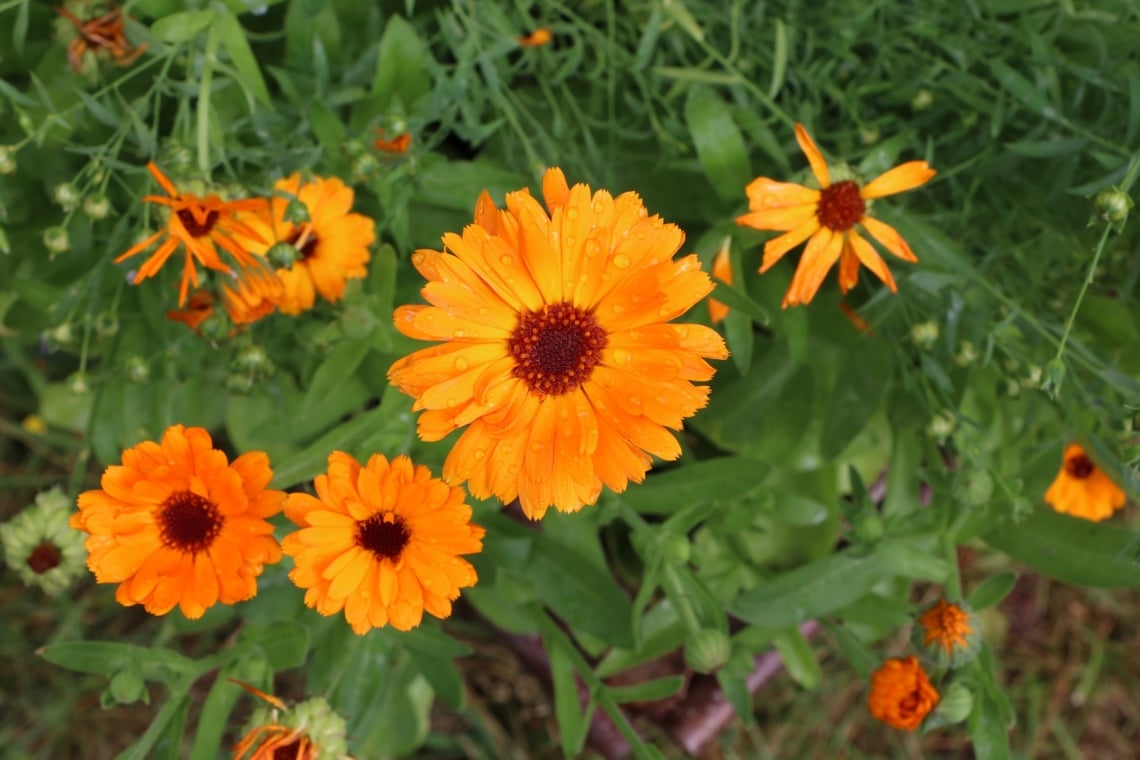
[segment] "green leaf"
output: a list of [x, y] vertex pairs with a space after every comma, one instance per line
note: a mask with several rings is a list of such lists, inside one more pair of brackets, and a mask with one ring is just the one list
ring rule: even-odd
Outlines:
[[214, 10], [189, 10], [167, 16], [155, 22], [150, 29], [151, 36], [160, 41], [170, 44], [178, 44], [190, 41], [207, 29], [217, 16]]
[[1009, 744], [1008, 731], [1002, 716], [1001, 706], [988, 689], [981, 689], [975, 696], [973, 707], [968, 720], [968, 728], [975, 756], [989, 760], [1008, 760], [1012, 757]]
[[976, 612], [999, 604], [1013, 589], [1019, 577], [1018, 573], [1014, 571], [1004, 571], [988, 577], [971, 592], [967, 601]]
[[1113, 526], [1094, 523], [1040, 508], [1019, 523], [1010, 522], [982, 537], [986, 542], [1049, 577], [1073, 584], [1109, 588], [1140, 588], [1140, 536], [1136, 533]]
[[582, 708], [572, 660], [564, 650], [560, 641], [543, 639], [548, 654], [553, 685], [554, 707], [560, 734], [563, 753], [566, 757], [576, 757], [583, 747], [589, 727], [589, 716]]
[[835, 636], [840, 654], [844, 657], [859, 676], [864, 679], [869, 679], [873, 671], [879, 666], [881, 658], [872, 651], [846, 624], [836, 624], [825, 621], [823, 625]]
[[1020, 141], [1007, 143], [1005, 147], [1012, 152], [1029, 157], [1040, 158], [1048, 158], [1078, 153], [1082, 151], [1088, 143], [1087, 139], [1079, 137], [1072, 137], [1038, 141]]
[[306, 414], [326, 399], [336, 395], [341, 387], [353, 377], [370, 348], [369, 342], [346, 339], [337, 344], [317, 370], [310, 382], [301, 405], [300, 414]]
[[770, 323], [770, 318], [765, 308], [736, 287], [717, 280], [716, 288], [710, 296], [730, 307], [731, 309], [747, 315], [759, 325], [766, 326]]
[[250, 47], [247, 34], [235, 16], [228, 13], [218, 13], [218, 29], [221, 43], [228, 53], [235, 68], [241, 77], [238, 82], [244, 90], [272, 111], [273, 104], [257, 61]]
[[798, 627], [793, 627], [779, 632], [773, 637], [773, 641], [782, 658], [789, 675], [799, 684], [806, 689], [815, 689], [822, 680], [822, 669], [812, 650], [808, 641]]
[[950, 571], [950, 566], [946, 559], [932, 552], [931, 541], [894, 541], [881, 543], [876, 552], [884, 570], [898, 576], [906, 578], [927, 580], [941, 583], [945, 581]]
[[165, 669], [181, 674], [193, 673], [200, 667], [194, 661], [168, 649], [152, 648], [114, 642], [84, 641], [71, 641], [52, 644], [37, 650], [37, 654], [53, 664], [73, 671], [109, 675], [130, 667], [148, 667]]
[[301, 451], [286, 459], [276, 467], [272, 487], [281, 489], [293, 487], [298, 483], [309, 480], [325, 469], [329, 453], [336, 450], [351, 450], [381, 427], [391, 421], [391, 410], [378, 407], [355, 417], [349, 421], [340, 425], [321, 437]]
[[689, 609], [701, 629], [712, 629], [727, 633], [728, 627], [723, 606], [704, 583], [687, 568], [667, 563], [664, 567], [663, 587], [674, 608], [678, 610]]
[[168, 699], [142, 736], [129, 748], [117, 756], [115, 760], [147, 760], [152, 757], [152, 750], [172, 722], [177, 720], [184, 720], [186, 710], [189, 706], [190, 701], [189, 694], [182, 695]]
[[753, 178], [746, 145], [728, 107], [716, 92], [707, 86], [695, 84], [690, 87], [685, 107], [685, 118], [703, 169], [711, 184], [722, 198], [735, 201], [743, 198], [745, 185]]
[[631, 649], [634, 644], [631, 626], [632, 607], [629, 599], [610, 573], [598, 568], [591, 558], [554, 540], [544, 532], [536, 536], [528, 574], [540, 599], [556, 614], [574, 628], [595, 636], [615, 646]]
[[273, 673], [263, 657], [246, 655], [231, 661], [221, 668], [211, 687], [203, 704], [190, 754], [190, 760], [216, 760], [225, 733], [230, 723], [229, 719], [238, 699], [245, 692], [240, 686], [227, 679], [232, 678], [260, 688], [270, 688]]
[[659, 473], [651, 473], [641, 485], [632, 485], [620, 498], [641, 514], [672, 514], [692, 505], [713, 501], [729, 501], [745, 495], [758, 487], [768, 474], [770, 467], [762, 462], [746, 457], [721, 457], [674, 467]]
[[1039, 88], [1029, 81], [1024, 75], [1017, 71], [1001, 60], [991, 60], [989, 64], [990, 71], [1001, 84], [1006, 89], [1038, 116], [1056, 120], [1058, 115], [1056, 110]]
[[649, 661], [681, 647], [687, 635], [687, 629], [670, 600], [666, 598], [654, 605], [642, 618], [640, 628], [640, 638], [635, 649], [611, 648], [595, 669], [598, 677], [605, 678]]
[[824, 413], [820, 444], [820, 455], [827, 460], [832, 460], [845, 450], [866, 425], [879, 407], [893, 369], [891, 354], [886, 341], [868, 335], [859, 345], [858, 349], [849, 352], [837, 375], [835, 385], [828, 397]]
[[392, 15], [388, 20], [380, 40], [377, 56], [377, 66], [371, 92], [381, 97], [381, 106], [387, 108], [395, 98], [407, 109], [411, 108], [419, 98], [431, 91], [431, 80], [429, 69], [431, 58], [430, 53], [412, 26], [400, 15]]
[[308, 628], [296, 621], [277, 621], [271, 624], [261, 625], [248, 625], [241, 632], [238, 639], [239, 643], [254, 645], [260, 648], [272, 669], [278, 671], [299, 667], [304, 663], [309, 647], [310, 634]]
[[635, 702], [647, 702], [660, 700], [677, 694], [684, 685], [685, 678], [681, 675], [663, 677], [642, 682], [636, 684], [609, 688], [609, 694], [616, 703]]

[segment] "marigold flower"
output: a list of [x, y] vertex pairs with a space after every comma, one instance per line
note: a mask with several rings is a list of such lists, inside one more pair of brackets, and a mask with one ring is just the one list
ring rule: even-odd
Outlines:
[[[250, 252], [264, 256], [276, 243], [285, 242], [297, 249], [297, 257], [290, 267], [276, 269], [283, 288], [274, 299], [282, 312], [293, 315], [312, 308], [318, 292], [325, 300], [335, 303], [343, 297], [346, 280], [365, 278], [370, 257], [369, 246], [375, 241], [375, 222], [367, 216], [351, 212], [355, 192], [338, 178], [316, 178], [303, 184], [299, 173], [275, 182], [275, 190], [282, 195], [271, 199], [268, 213], [241, 215], [240, 220], [255, 234], [240, 239]], [[307, 210], [308, 221], [294, 221], [287, 212], [293, 197]]]
[[896, 729], [912, 731], [918, 727], [926, 716], [939, 703], [939, 695], [915, 656], [904, 658], [890, 658], [871, 675], [871, 687], [868, 699], [869, 710], [874, 718]]
[[0, 540], [8, 566], [26, 585], [39, 587], [51, 596], [60, 593], [83, 573], [85, 554], [82, 535], [69, 527], [68, 522], [72, 501], [57, 488], [37, 494], [34, 504], [27, 507], [7, 522], [0, 525]]
[[424, 610], [439, 618], [447, 618], [461, 589], [476, 584], [476, 570], [459, 555], [481, 552], [484, 529], [470, 522], [472, 511], [461, 488], [449, 486], [434, 477], [426, 466], [414, 466], [407, 456], [398, 456], [390, 462], [383, 455], [373, 455], [363, 467], [344, 451], [330, 454], [328, 472], [314, 479], [317, 497], [302, 493], [289, 494], [285, 507], [286, 516], [301, 528], [285, 537], [282, 550], [296, 561], [289, 577], [300, 588], [307, 589], [305, 603], [327, 617], [344, 610], [346, 619], [358, 635], [388, 624], [405, 631], [420, 624]]
[[973, 659], [980, 647], [981, 641], [978, 621], [969, 605], [963, 602], [952, 603], [940, 598], [936, 603], [930, 606], [918, 616], [912, 635], [912, 643], [929, 659], [941, 667], [958, 667]]
[[[714, 260], [712, 271], [713, 276], [731, 286], [734, 281], [732, 265], [730, 255], [730, 246], [731, 238], [726, 237], [721, 246]], [[708, 301], [708, 307], [711, 323], [717, 324], [724, 320], [730, 311], [729, 307], [721, 302], [710, 297]]]
[[232, 760], [350, 760], [347, 755], [346, 721], [332, 709], [324, 698], [316, 697], [288, 708], [277, 698], [263, 693], [245, 683], [237, 682], [244, 688], [269, 702], [273, 707], [260, 707], [252, 716], [251, 727], [234, 748]]
[[183, 323], [196, 332], [200, 329], [202, 323], [210, 317], [214, 312], [215, 296], [208, 291], [197, 290], [190, 294], [186, 308], [175, 310], [167, 310], [167, 320]]
[[87, 532], [88, 565], [100, 583], [119, 583], [115, 599], [125, 606], [143, 604], [148, 612], [162, 616], [178, 605], [187, 618], [196, 619], [217, 602], [232, 604], [255, 596], [257, 579], [266, 564], [277, 562], [282, 555], [267, 518], [282, 510], [285, 492], [266, 489], [273, 475], [265, 452], [248, 452], [230, 463], [223, 452], [214, 448], [209, 433], [201, 428], [175, 425], [167, 429], [160, 443], [145, 441], [123, 452], [122, 465], [108, 467], [103, 475], [100, 490], [89, 490], [78, 497], [79, 512], [71, 515], [70, 526]]
[[552, 31], [546, 27], [541, 27], [536, 29], [529, 34], [518, 38], [519, 44], [525, 47], [536, 47], [548, 44], [552, 41], [553, 37]]
[[412, 142], [412, 138], [411, 134], [407, 132], [403, 132], [391, 139], [386, 139], [385, 132], [382, 128], [376, 130], [378, 136], [375, 140], [373, 144], [374, 149], [389, 153], [400, 154], [406, 153], [409, 149]]
[[675, 460], [682, 450], [671, 432], [706, 404], [709, 390], [692, 382], [709, 380], [715, 372], [704, 358], [725, 359], [728, 354], [722, 339], [712, 328], [693, 324], [667, 324], [709, 294], [714, 286], [695, 255], [672, 260], [685, 238], [679, 228], [647, 213], [640, 197], [630, 191], [616, 197], [581, 184], [569, 189], [561, 169], [548, 169], [542, 187], [549, 213], [525, 189], [507, 194], [507, 209], [499, 211], [485, 191], [477, 201], [474, 224], [442, 238], [446, 251], [418, 250], [412, 262], [429, 282], [420, 292], [432, 305], [401, 306], [395, 313], [396, 329], [410, 337], [443, 342], [398, 360], [388, 371], [392, 383], [416, 399], [419, 437], [432, 442], [466, 426], [444, 464], [444, 479], [452, 484], [466, 481], [475, 498], [519, 499], [525, 514], [539, 520], [550, 505], [567, 512], [596, 502], [603, 484], [620, 493], [630, 481], [641, 482], [654, 457]]
[[863, 186], [851, 178], [832, 183], [827, 163], [802, 125], [796, 124], [796, 140], [807, 157], [820, 189], [758, 177], [746, 187], [751, 211], [736, 218], [738, 224], [761, 230], [778, 230], [786, 233], [766, 242], [760, 273], [764, 273], [792, 249], [807, 240], [807, 246], [783, 301], [783, 307], [810, 303], [829, 270], [839, 261], [839, 286], [844, 294], [857, 284], [860, 263], [896, 292], [897, 287], [884, 261], [855, 227], [859, 225], [895, 256], [911, 262], [918, 261], [907, 243], [894, 228], [869, 216], [869, 201], [913, 189], [929, 181], [937, 173], [924, 161], [912, 161], [893, 168]]
[[1044, 499], [1055, 511], [1091, 521], [1100, 521], [1112, 516], [1113, 512], [1124, 506], [1126, 499], [1124, 491], [1102, 470], [1098, 468], [1082, 447], [1074, 443], [1067, 446], [1064, 452], [1062, 467], [1045, 494]]
[[72, 24], [78, 35], [68, 44], [68, 60], [71, 71], [78, 74], [83, 68], [83, 56], [88, 52], [96, 54], [101, 50], [107, 50], [117, 65], [126, 66], [134, 62], [149, 46], [144, 43], [135, 49], [125, 37], [121, 9], [115, 6], [101, 16], [86, 20], [82, 20], [69, 10], [61, 6], [56, 6], [55, 10]]
[[204, 198], [188, 193], [181, 193], [154, 163], [149, 162], [148, 169], [169, 197], [145, 196], [142, 201], [163, 205], [170, 209], [167, 227], [140, 241], [114, 260], [119, 263], [139, 253], [165, 236], [165, 240], [140, 268], [134, 278], [134, 285], [155, 275], [181, 245], [186, 255], [180, 288], [179, 307], [185, 304], [189, 284], [199, 285], [195, 261], [207, 268], [229, 273], [232, 269], [219, 257], [218, 246], [230, 254], [242, 269], [263, 267], [233, 237], [239, 233], [245, 238], [261, 239], [259, 234], [235, 218], [235, 213], [263, 208], [266, 202], [262, 199], [245, 199], [237, 201], [224, 201], [215, 193]]
[[283, 296], [285, 289], [282, 280], [270, 271], [247, 269], [230, 283], [221, 285], [222, 304], [234, 325], [248, 324], [259, 320], [273, 313], [277, 308], [276, 304]]

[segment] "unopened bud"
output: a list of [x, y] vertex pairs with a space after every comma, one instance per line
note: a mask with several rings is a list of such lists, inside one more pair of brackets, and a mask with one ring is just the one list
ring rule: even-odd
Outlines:
[[1046, 393], [1054, 400], [1058, 398], [1066, 373], [1066, 369], [1062, 360], [1055, 358], [1047, 363], [1042, 374], [1043, 380], [1040, 387]]
[[721, 667], [728, 659], [731, 653], [731, 642], [726, 633], [716, 629], [702, 629], [687, 641], [684, 648], [684, 659], [686, 663], [692, 670], [702, 673], [710, 673]]
[[110, 212], [110, 204], [108, 200], [105, 196], [99, 195], [85, 198], [82, 206], [84, 214], [93, 220], [101, 220], [107, 217]]
[[928, 90], [924, 88], [918, 91], [912, 99], [911, 104], [912, 110], [917, 111], [925, 110], [933, 104], [934, 100], [932, 93]]
[[140, 670], [138, 666], [131, 666], [123, 670], [117, 672], [112, 676], [109, 684], [101, 699], [104, 707], [120, 704], [130, 704], [141, 700], [149, 704], [149, 694]]
[[920, 348], [926, 350], [930, 349], [936, 342], [940, 333], [938, 323], [931, 321], [914, 324], [910, 332], [911, 340]]
[[68, 386], [72, 393], [79, 395], [83, 395], [89, 393], [91, 389], [87, 381], [86, 375], [81, 372], [76, 372], [68, 379]]
[[943, 411], [935, 415], [930, 421], [927, 426], [927, 432], [932, 438], [936, 439], [940, 444], [952, 435], [956, 428], [957, 422], [953, 414], [947, 411]]
[[70, 249], [70, 243], [67, 230], [61, 226], [53, 226], [45, 230], [43, 234], [43, 242], [48, 251], [53, 255], [63, 253]]
[[978, 356], [974, 346], [971, 341], [965, 340], [960, 342], [958, 351], [954, 357], [954, 363], [959, 366], [965, 367], [975, 362]]
[[102, 337], [112, 337], [118, 333], [120, 325], [118, 317], [115, 313], [109, 311], [105, 311], [98, 314], [94, 320], [94, 330]]
[[74, 504], [59, 488], [37, 494], [34, 504], [26, 508], [0, 527], [0, 542], [7, 565], [25, 584], [38, 586], [51, 596], [60, 593], [85, 572], [84, 534], [70, 527], [68, 520]]
[[274, 267], [279, 268], [290, 269], [298, 258], [300, 257], [300, 253], [295, 246], [287, 242], [277, 242], [267, 251], [266, 256], [269, 261]]
[[53, 200], [66, 211], [71, 211], [78, 207], [81, 197], [77, 189], [70, 183], [61, 183], [54, 188], [53, 193]]
[[673, 565], [684, 565], [688, 563], [691, 557], [691, 543], [688, 537], [674, 533], [669, 533], [661, 540], [661, 548], [665, 561]]
[[296, 199], [289, 201], [285, 208], [283, 216], [285, 221], [298, 225], [309, 223], [311, 219], [308, 209], [304, 203]]
[[9, 146], [0, 146], [0, 175], [5, 175], [15, 173], [17, 166], [14, 155], [14, 151]]
[[1115, 187], [1111, 187], [1100, 192], [1095, 199], [1096, 212], [1099, 217], [1119, 230], [1126, 221], [1130, 211], [1134, 205], [1132, 198], [1126, 193]]
[[937, 709], [929, 722], [928, 727], [933, 727], [936, 720], [938, 725], [950, 725], [964, 721], [972, 712], [974, 700], [972, 691], [961, 682], [955, 681], [942, 695]]
[[358, 156], [353, 160], [351, 168], [353, 178], [357, 181], [368, 180], [379, 168], [380, 164], [376, 157], [370, 153], [365, 153]]
[[129, 382], [139, 384], [146, 382], [149, 378], [149, 366], [143, 358], [138, 356], [132, 356], [127, 358], [124, 364], [124, 373]]

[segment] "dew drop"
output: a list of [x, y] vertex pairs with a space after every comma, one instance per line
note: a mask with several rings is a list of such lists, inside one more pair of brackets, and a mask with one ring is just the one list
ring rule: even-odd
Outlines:
[[625, 349], [616, 349], [613, 354], [613, 360], [619, 364], [626, 365], [632, 363], [632, 356], [631, 352]]
[[500, 262], [504, 265], [508, 266], [514, 263], [514, 258], [507, 254], [503, 254], [500, 258]]
[[483, 449], [476, 449], [473, 453], [474, 458], [478, 460], [484, 459], [486, 455], [486, 451]]
[[469, 368], [469, 363], [467, 359], [463, 357], [459, 357], [455, 359], [454, 364], [455, 369], [459, 371], [464, 371]]
[[453, 408], [457, 405], [458, 401], [453, 397], [449, 397], [446, 401], [446, 406], [449, 408]]
[[580, 214], [579, 210], [576, 206], [572, 206], [566, 211], [567, 218], [571, 220], [575, 220], [579, 218]]
[[[457, 329], [452, 332], [452, 338], [461, 338], [465, 336], [465, 331], [461, 329]], [[661, 311], [665, 311], [663, 308]]]
[[619, 254], [613, 258], [613, 265], [619, 269], [625, 269], [629, 267], [631, 263], [629, 256], [623, 254]]

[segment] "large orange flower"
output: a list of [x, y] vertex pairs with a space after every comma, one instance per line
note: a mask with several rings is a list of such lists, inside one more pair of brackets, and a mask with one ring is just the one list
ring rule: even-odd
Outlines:
[[895, 292], [897, 287], [884, 261], [857, 229], [858, 224], [895, 256], [910, 262], [918, 260], [896, 229], [869, 216], [869, 201], [913, 189], [929, 181], [937, 173], [924, 161], [908, 162], [889, 170], [863, 186], [851, 178], [833, 182], [826, 161], [802, 125], [795, 126], [796, 139], [807, 158], [820, 189], [758, 177], [746, 187], [751, 211], [736, 218], [738, 224], [761, 230], [779, 230], [787, 233], [766, 242], [760, 273], [764, 273], [792, 249], [807, 240], [807, 245], [783, 302], [783, 307], [810, 303], [827, 273], [839, 261], [839, 287], [845, 294], [857, 284], [860, 263], [865, 266]]
[[[351, 212], [355, 192], [338, 178], [319, 178], [303, 183], [299, 173], [277, 181], [275, 188], [279, 195], [270, 200], [270, 213], [241, 215], [241, 219], [255, 234], [241, 240], [250, 252], [265, 256], [277, 242], [287, 243], [295, 249], [295, 260], [288, 266], [277, 269], [277, 274], [283, 285], [282, 294], [273, 297], [282, 312], [295, 315], [313, 307], [317, 293], [331, 303], [343, 298], [346, 280], [366, 277], [370, 254], [369, 246], [375, 241], [375, 224], [371, 218]], [[308, 221], [295, 221], [289, 206], [293, 198], [303, 206], [308, 215]]]
[[252, 598], [264, 564], [277, 562], [282, 554], [267, 519], [281, 510], [286, 494], [266, 488], [273, 476], [265, 452], [249, 452], [230, 462], [222, 451], [215, 449], [206, 430], [175, 425], [166, 430], [161, 442], [145, 441], [123, 452], [122, 465], [107, 467], [99, 488], [79, 495], [79, 512], [72, 515], [71, 526], [89, 533], [85, 545], [89, 553], [87, 564], [100, 583], [119, 583], [115, 598], [123, 605], [143, 604], [148, 612], [162, 616], [178, 605], [187, 618], [196, 619], [217, 602], [229, 604]]
[[179, 307], [185, 304], [189, 284], [199, 285], [195, 261], [208, 268], [224, 272], [233, 271], [219, 256], [218, 247], [231, 254], [241, 268], [262, 266], [233, 239], [235, 234], [260, 239], [258, 234], [233, 216], [240, 211], [252, 211], [265, 207], [266, 201], [254, 198], [235, 201], [224, 201], [215, 193], [202, 198], [190, 193], [183, 193], [150, 161], [147, 168], [169, 197], [145, 196], [142, 201], [163, 205], [171, 209], [166, 228], [137, 243], [113, 261], [119, 263], [139, 253], [165, 236], [165, 240], [139, 269], [134, 278], [134, 285], [157, 274], [169, 258], [180, 246], [184, 247], [186, 255], [180, 289]]
[[419, 435], [426, 440], [439, 440], [457, 428], [467, 426], [443, 465], [447, 482], [465, 482], [477, 498], [519, 499], [526, 515], [538, 520], [550, 505], [567, 512], [595, 502], [604, 484], [618, 492], [643, 479], [654, 457], [675, 460], [682, 450], [671, 432], [707, 403], [708, 389], [692, 383], [710, 379], [715, 371], [704, 359], [728, 357], [722, 338], [708, 326], [668, 323], [706, 296], [713, 287], [695, 255], [672, 260], [685, 238], [679, 228], [648, 214], [640, 198], [632, 191], [616, 197], [580, 184], [570, 190], [560, 169], [548, 169], [542, 187], [549, 213], [525, 190], [507, 194], [507, 209], [499, 211], [485, 191], [477, 201], [474, 224], [442, 238], [446, 251], [418, 250], [412, 262], [429, 281], [421, 292], [432, 305], [401, 306], [394, 315], [397, 328], [408, 337], [444, 342], [396, 361], [389, 371], [391, 382], [416, 399]]
[[922, 667], [913, 655], [906, 658], [893, 658], [886, 660], [882, 666], [872, 674], [868, 705], [873, 717], [896, 729], [912, 731], [918, 727], [926, 716], [938, 704], [940, 697]]
[[1062, 467], [1043, 498], [1055, 511], [1092, 521], [1102, 521], [1124, 506], [1126, 499], [1124, 491], [1102, 470], [1096, 466], [1079, 444], [1069, 444], [1064, 451]]
[[306, 591], [305, 603], [327, 617], [342, 610], [357, 635], [388, 624], [405, 631], [420, 624], [424, 610], [440, 619], [448, 617], [461, 588], [473, 586], [478, 578], [472, 565], [458, 555], [480, 552], [485, 529], [470, 522], [472, 513], [462, 489], [446, 485], [423, 466], [413, 466], [409, 458], [401, 455], [389, 462], [383, 455], [373, 455], [364, 466], [343, 451], [330, 454], [328, 474], [315, 478], [316, 497], [301, 493], [289, 494], [285, 508], [286, 515], [301, 528], [284, 538], [283, 551], [297, 563], [289, 578]]

